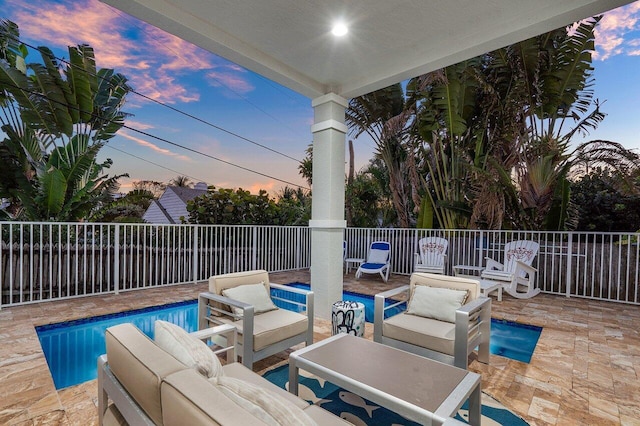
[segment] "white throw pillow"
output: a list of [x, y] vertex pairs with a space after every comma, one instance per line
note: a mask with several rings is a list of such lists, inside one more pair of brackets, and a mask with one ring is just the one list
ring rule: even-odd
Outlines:
[[165, 321], [157, 320], [154, 325], [155, 340], [156, 344], [188, 367], [193, 368], [207, 378], [217, 377], [223, 375], [222, 366], [216, 354], [202, 341], [192, 336], [179, 326]]
[[416, 285], [407, 310], [408, 314], [431, 318], [452, 323], [455, 323], [455, 311], [463, 305], [466, 300], [469, 292], [465, 290], [458, 290], [420, 285]]
[[210, 382], [216, 384], [221, 391], [234, 402], [256, 417], [269, 425], [278, 426], [312, 426], [317, 423], [307, 415], [302, 409], [280, 396], [266, 389], [248, 382], [239, 379], [226, 376], [222, 376], [215, 379], [211, 379]]
[[[277, 309], [277, 307], [273, 302], [263, 282], [256, 284], [250, 284], [229, 288], [222, 291], [223, 296], [255, 306], [254, 307], [254, 313], [257, 314]], [[243, 312], [241, 308], [232, 307], [233, 311], [236, 315], [242, 315]]]
[[369, 256], [367, 260], [367, 264], [368, 263], [386, 264], [389, 252], [385, 250], [373, 249], [369, 252]]

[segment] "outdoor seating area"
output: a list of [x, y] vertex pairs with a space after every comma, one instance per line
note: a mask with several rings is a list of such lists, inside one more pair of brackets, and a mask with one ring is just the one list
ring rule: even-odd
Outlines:
[[[635, 424], [640, 416], [640, 387], [637, 374], [637, 355], [640, 351], [640, 341], [637, 331], [640, 327], [640, 314], [636, 306], [542, 294], [533, 299], [521, 300], [506, 295], [501, 303], [492, 301], [492, 314], [494, 318], [510, 320], [545, 327], [529, 365], [491, 354], [488, 365], [473, 359], [468, 370], [482, 374], [482, 389], [532, 425], [563, 424]], [[97, 380], [56, 391], [33, 326], [196, 298], [198, 293], [208, 291], [208, 282], [195, 285], [191, 284], [31, 305], [5, 308], [0, 313], [3, 344], [0, 349], [0, 424], [30, 423], [97, 424]], [[378, 278], [355, 280], [352, 274], [345, 276], [345, 290], [372, 295], [407, 284], [409, 276], [392, 274], [387, 284]], [[286, 362], [290, 351], [304, 346], [298, 346], [256, 362], [252, 370], [262, 373]], [[270, 273], [270, 280], [276, 283], [309, 282], [309, 271]], [[314, 343], [331, 336], [331, 322], [316, 319], [314, 323]], [[366, 323], [365, 338], [372, 339], [374, 325]]]

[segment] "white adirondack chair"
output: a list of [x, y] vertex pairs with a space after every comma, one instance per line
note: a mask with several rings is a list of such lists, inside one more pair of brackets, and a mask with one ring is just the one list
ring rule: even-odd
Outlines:
[[444, 274], [444, 270], [446, 254], [448, 247], [448, 239], [437, 237], [426, 237], [419, 240], [418, 244], [419, 252], [414, 254], [414, 272], [422, 272], [438, 274]]
[[507, 243], [504, 248], [504, 265], [488, 257], [486, 259], [486, 267], [481, 274], [481, 279], [503, 282], [503, 290], [507, 293], [516, 298], [525, 299], [533, 297], [540, 293], [540, 289], [535, 287], [535, 277], [537, 270], [531, 265], [537, 254], [539, 249], [539, 244], [533, 241], [525, 240], [520, 240]]

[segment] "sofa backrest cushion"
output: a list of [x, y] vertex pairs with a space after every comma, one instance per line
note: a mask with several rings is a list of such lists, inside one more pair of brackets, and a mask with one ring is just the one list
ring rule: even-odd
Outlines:
[[168, 376], [162, 384], [162, 390], [163, 418], [165, 426], [230, 425], [262, 425], [266, 424], [255, 417], [231, 400], [215, 386], [193, 370], [187, 369]]
[[[251, 284], [263, 283], [269, 295], [270, 292], [269, 277], [267, 270], [252, 270], [248, 271], [211, 276], [209, 279], [209, 291], [215, 294], [222, 295], [224, 290], [244, 285]], [[215, 302], [210, 303], [218, 309], [225, 311], [231, 312], [232, 310], [230, 306]], [[212, 310], [211, 315], [220, 315]]]
[[137, 403], [156, 424], [162, 425], [162, 410], [160, 392], [160, 386], [163, 379], [167, 376], [178, 371], [188, 369], [185, 365], [163, 350], [131, 323], [126, 323], [108, 328], [105, 334], [108, 363], [111, 370], [118, 380]]
[[457, 277], [437, 274], [423, 273], [412, 273], [410, 280], [410, 294], [412, 296], [416, 285], [423, 285], [431, 287], [437, 287], [458, 290], [467, 290], [469, 293], [465, 304], [476, 299], [480, 296], [480, 285], [478, 280]]
[[209, 279], [209, 291], [219, 295], [221, 295], [223, 290], [243, 285], [252, 284], [263, 283], [268, 292], [270, 290], [269, 283], [269, 276], [267, 270], [251, 270], [253, 271], [248, 271], [212, 276]]
[[154, 324], [154, 336], [155, 343], [182, 363], [189, 367], [194, 369], [207, 378], [216, 377], [223, 374], [222, 366], [216, 354], [201, 340], [191, 335], [185, 330], [179, 326], [162, 320], [156, 320]]

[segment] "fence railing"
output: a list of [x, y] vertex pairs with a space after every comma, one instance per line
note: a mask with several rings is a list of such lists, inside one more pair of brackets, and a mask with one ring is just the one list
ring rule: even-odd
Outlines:
[[[201, 281], [212, 275], [251, 269], [264, 269], [275, 272], [310, 268], [311, 258], [311, 231], [308, 227], [189, 225], [0, 222], [0, 287], [2, 291], [0, 307], [177, 284]], [[583, 297], [635, 304], [640, 304], [640, 250], [638, 233], [604, 233], [450, 230], [347, 228], [344, 233], [347, 244], [347, 258], [365, 258], [371, 242], [381, 240], [390, 242], [392, 249], [392, 274], [408, 274], [412, 272], [419, 239], [426, 236], [440, 236], [450, 240], [445, 272], [453, 274], [453, 265], [484, 266], [486, 256], [502, 262], [504, 243], [519, 239], [533, 240], [539, 243], [540, 250], [533, 264], [538, 270], [537, 284], [543, 292], [574, 297]]]
[[310, 229], [305, 227], [246, 226], [65, 223], [0, 222], [0, 287], [2, 291], [1, 306], [6, 306], [108, 293], [152, 287], [202, 281], [212, 275], [252, 269], [265, 269], [273, 272], [308, 268], [310, 264]]
[[635, 304], [640, 304], [640, 233], [551, 232], [517, 231], [441, 230], [348, 228], [345, 232], [348, 258], [365, 258], [370, 242], [380, 240], [390, 242], [392, 274], [410, 274], [413, 269], [413, 254], [418, 252], [418, 239], [429, 236], [439, 236], [449, 240], [445, 273], [453, 275], [453, 265], [485, 266], [487, 256], [503, 263], [504, 246], [507, 242], [515, 240], [534, 240], [541, 246], [532, 266], [538, 269], [537, 284], [543, 292], [568, 296], [589, 298]]

